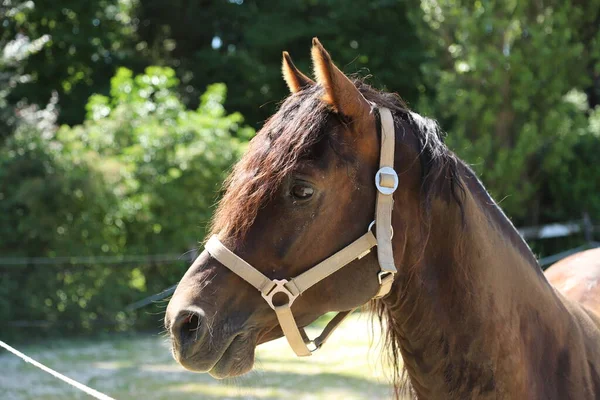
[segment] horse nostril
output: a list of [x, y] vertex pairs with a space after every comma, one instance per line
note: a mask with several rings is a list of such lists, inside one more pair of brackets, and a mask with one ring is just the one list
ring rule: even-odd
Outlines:
[[179, 312], [172, 325], [170, 330], [173, 338], [177, 344], [179, 344], [182, 350], [187, 346], [202, 339], [206, 331], [205, 319], [202, 310], [193, 310], [187, 309]]

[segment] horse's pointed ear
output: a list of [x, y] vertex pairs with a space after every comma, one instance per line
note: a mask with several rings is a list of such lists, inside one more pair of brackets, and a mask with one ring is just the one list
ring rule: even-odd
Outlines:
[[312, 42], [312, 50], [311, 50], [314, 69], [317, 82], [324, 86], [325, 90], [325, 95], [323, 100], [330, 104], [335, 111], [351, 118], [360, 118], [371, 111], [371, 106], [354, 84], [339, 68], [334, 65], [329, 54], [315, 36]]
[[283, 54], [282, 67], [282, 71], [283, 77], [287, 85], [292, 93], [296, 93], [305, 87], [314, 84], [314, 81], [305, 75], [297, 69], [292, 60], [288, 52], [284, 51]]

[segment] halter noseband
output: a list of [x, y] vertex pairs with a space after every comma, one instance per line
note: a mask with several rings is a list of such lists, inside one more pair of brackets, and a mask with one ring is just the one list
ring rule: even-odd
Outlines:
[[[308, 338], [303, 328], [299, 328], [292, 314], [291, 307], [298, 296], [311, 287], [351, 262], [368, 254], [373, 246], [377, 246], [378, 261], [380, 266], [380, 271], [377, 276], [380, 287], [374, 298], [380, 298], [388, 294], [391, 288], [396, 270], [393, 257], [392, 241], [393, 231], [391, 223], [393, 204], [393, 194], [398, 185], [398, 176], [394, 169], [394, 154], [395, 138], [393, 118], [389, 108], [379, 108], [381, 124], [381, 137], [380, 168], [375, 176], [375, 184], [378, 189], [375, 220], [369, 225], [366, 233], [349, 245], [303, 273], [289, 280], [270, 279], [224, 246], [214, 234], [205, 245], [205, 249], [218, 261], [260, 291], [264, 299], [275, 312], [285, 337], [297, 356], [308, 356], [321, 347], [331, 334], [353, 310], [338, 313], [326, 326], [321, 334], [312, 341]], [[273, 302], [273, 296], [280, 293], [285, 294], [288, 299], [286, 304], [276, 306]], [[371, 229], [374, 223], [376, 228], [376, 238]]]

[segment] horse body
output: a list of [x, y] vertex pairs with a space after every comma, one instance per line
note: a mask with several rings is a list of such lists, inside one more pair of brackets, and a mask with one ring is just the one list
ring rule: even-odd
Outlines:
[[[593, 399], [600, 396], [600, 322], [578, 304], [560, 294], [549, 284], [531, 253], [513, 226], [491, 199], [481, 184], [465, 164], [460, 169], [462, 178], [466, 183], [466, 195], [461, 209], [455, 203], [439, 202], [432, 208], [432, 225], [440, 228], [432, 231], [422, 260], [402, 260], [414, 265], [414, 274], [398, 281], [398, 290], [381, 302], [380, 308], [387, 317], [390, 348], [395, 342], [405, 364], [416, 397], [423, 399], [497, 399]], [[449, 227], [462, 225], [463, 229], [458, 231]]]
[[583, 305], [600, 316], [600, 248], [598, 248], [578, 253], [564, 259], [551, 266], [545, 273], [550, 283], [568, 298]]
[[[317, 83], [298, 71], [284, 52], [284, 78], [293, 93], [251, 142], [250, 147], [230, 177], [212, 229], [226, 247], [270, 279], [290, 279], [348, 245], [364, 233], [373, 218], [376, 190], [372, 180], [377, 170], [380, 144], [376, 106], [390, 109], [395, 116], [395, 169], [401, 182], [393, 197], [393, 250], [397, 272], [390, 294], [371, 303], [383, 326], [389, 354], [397, 368], [394, 381], [397, 395], [401, 388], [401, 358], [410, 382], [411, 391], [420, 399], [592, 399], [600, 397], [600, 325], [598, 317], [554, 289], [543, 274], [532, 252], [469, 168], [444, 146], [437, 124], [408, 110], [396, 96], [376, 91], [361, 82], [351, 82], [335, 65], [317, 40], [312, 45]], [[185, 274], [167, 308], [164, 324], [171, 333], [174, 357], [188, 369], [210, 373], [218, 378], [243, 374], [253, 367], [255, 346], [283, 335], [272, 309], [251, 286], [205, 251]], [[369, 252], [309, 289], [293, 303], [295, 322], [302, 328], [326, 312], [348, 310], [368, 302], [378, 292], [376, 252]], [[599, 299], [589, 291], [591, 279], [582, 287], [577, 274], [565, 292], [593, 308]]]
[[577, 373], [582, 374], [589, 373], [589, 379], [593, 387], [592, 393], [596, 394], [596, 398], [600, 397], [600, 342], [600, 248], [578, 253], [562, 260], [551, 266], [545, 273], [548, 280], [556, 289], [569, 312], [567, 319], [570, 323], [573, 341], [567, 348], [575, 348], [587, 356], [583, 364], [578, 366]]

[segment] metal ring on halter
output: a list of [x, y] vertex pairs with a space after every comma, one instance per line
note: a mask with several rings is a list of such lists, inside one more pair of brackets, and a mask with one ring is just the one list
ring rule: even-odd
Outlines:
[[273, 303], [273, 296], [279, 293], [283, 293], [288, 296], [288, 300], [287, 304], [290, 308], [295, 299], [299, 296], [291, 293], [284, 285], [288, 283], [288, 280], [282, 279], [284, 280], [277, 280], [275, 279], [272, 281], [275, 285], [267, 294], [261, 293], [262, 296], [266, 301], [272, 309], [275, 309], [275, 305]]
[[[377, 172], [375, 176], [375, 183], [377, 188], [379, 192], [385, 195], [390, 195], [394, 193], [397, 188], [399, 183], [399, 179], [397, 173], [393, 168], [389, 167], [381, 167]], [[381, 183], [381, 175], [383, 174], [388, 175], [393, 177], [394, 182], [392, 187], [382, 186]]]
[[306, 343], [306, 345], [308, 349], [311, 353], [313, 353], [320, 349], [320, 346], [317, 345], [314, 340], [309, 341], [311, 342]]
[[[376, 221], [374, 220], [369, 224], [368, 229], [368, 231], [371, 231], [373, 226], [375, 225]], [[391, 234], [390, 239], [393, 238], [394, 234], [394, 230], [392, 226], [391, 229]]]
[[380, 285], [384, 284], [383, 283], [383, 279], [384, 279], [391, 275], [393, 276], [394, 274], [394, 272], [388, 271], [380, 271], [378, 274], [378, 280]]

